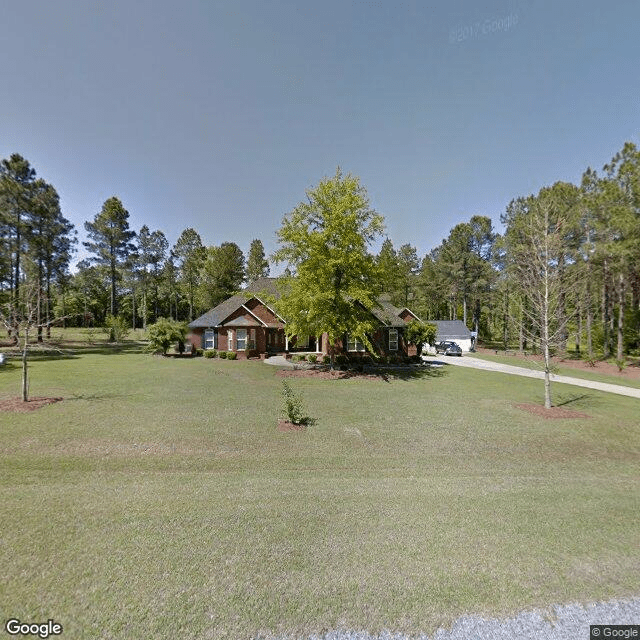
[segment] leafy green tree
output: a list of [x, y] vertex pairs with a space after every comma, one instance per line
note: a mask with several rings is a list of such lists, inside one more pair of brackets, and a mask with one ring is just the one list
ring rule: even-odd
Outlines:
[[90, 253], [95, 254], [90, 260], [106, 269], [109, 275], [111, 295], [110, 302], [110, 312], [113, 316], [117, 315], [118, 307], [117, 282], [122, 276], [122, 271], [130, 254], [135, 248], [131, 241], [135, 238], [135, 232], [129, 229], [129, 213], [117, 197], [111, 197], [104, 203], [100, 213], [96, 215], [93, 222], [85, 222], [85, 228], [91, 241], [83, 243]]
[[194, 303], [196, 291], [200, 280], [200, 271], [205, 258], [206, 252], [201, 240], [200, 236], [193, 228], [187, 228], [181, 234], [172, 250], [172, 254], [176, 260], [179, 275], [178, 284], [187, 297], [189, 305], [189, 320], [194, 320]]
[[437, 331], [436, 325], [419, 321], [415, 319], [409, 322], [405, 330], [405, 336], [409, 344], [414, 344], [417, 348], [417, 356], [421, 355], [422, 349], [424, 344], [434, 345], [436, 337]]
[[266, 258], [262, 241], [258, 239], [254, 239], [251, 243], [247, 261], [246, 276], [247, 282], [252, 282], [262, 277], [268, 276], [270, 271], [269, 267], [269, 263]]
[[149, 350], [154, 352], [161, 351], [165, 355], [172, 344], [185, 341], [187, 328], [185, 323], [175, 321], [165, 318], [159, 318], [156, 323], [149, 326], [148, 330], [149, 346]]
[[201, 269], [198, 298], [202, 308], [209, 308], [215, 306], [230, 296], [239, 289], [244, 280], [244, 255], [236, 243], [225, 242], [218, 247], [207, 247], [206, 256]]
[[293, 275], [280, 278], [279, 284], [282, 295], [276, 306], [281, 316], [286, 318], [288, 335], [327, 335], [331, 346], [348, 334], [371, 346], [368, 336], [375, 328], [370, 314], [367, 310], [374, 307], [379, 289], [379, 272], [375, 258], [367, 250], [382, 234], [384, 226], [382, 217], [370, 208], [366, 191], [360, 184], [359, 178], [349, 174], [343, 175], [339, 167], [333, 178], [323, 178], [316, 187], [306, 190], [307, 200], [300, 203], [285, 217], [277, 235], [281, 246], [274, 255], [275, 262], [286, 262]]

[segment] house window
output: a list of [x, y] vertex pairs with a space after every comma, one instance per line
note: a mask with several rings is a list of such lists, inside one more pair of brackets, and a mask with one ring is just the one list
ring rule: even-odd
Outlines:
[[246, 329], [237, 329], [236, 334], [236, 347], [237, 351], [244, 351], [246, 347], [247, 331]]
[[398, 351], [398, 329], [389, 329], [389, 351]]
[[350, 351], [364, 352], [365, 350], [364, 344], [356, 337], [351, 335], [347, 335], [347, 350]]
[[214, 349], [216, 345], [215, 344], [215, 333], [213, 329], [207, 329], [204, 331], [203, 344], [204, 349]]

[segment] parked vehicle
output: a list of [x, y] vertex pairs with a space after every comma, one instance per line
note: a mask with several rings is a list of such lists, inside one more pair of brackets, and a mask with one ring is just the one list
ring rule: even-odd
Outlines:
[[462, 350], [460, 346], [455, 342], [451, 341], [443, 341], [435, 344], [436, 354], [441, 353], [445, 355], [453, 355], [462, 356]]

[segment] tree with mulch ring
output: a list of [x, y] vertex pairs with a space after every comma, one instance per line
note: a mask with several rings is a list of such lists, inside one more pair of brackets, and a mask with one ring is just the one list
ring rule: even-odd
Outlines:
[[285, 417], [278, 420], [278, 431], [300, 431], [313, 424], [314, 420], [306, 415], [303, 405], [301, 394], [296, 394], [288, 382], [284, 379], [282, 382], [282, 392], [284, 403], [284, 411]]
[[27, 400], [26, 401], [20, 398], [13, 398], [0, 400], [0, 411], [22, 413], [34, 411], [50, 404], [64, 400], [60, 397], [35, 397]]

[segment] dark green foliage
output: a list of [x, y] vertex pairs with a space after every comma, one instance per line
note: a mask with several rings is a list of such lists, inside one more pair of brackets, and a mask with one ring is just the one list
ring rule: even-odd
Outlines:
[[421, 322], [417, 320], [411, 320], [405, 329], [405, 336], [409, 344], [416, 345], [418, 351], [417, 356], [421, 355], [423, 345], [427, 344], [431, 345], [435, 344], [437, 329], [436, 325]]
[[210, 359], [216, 358], [217, 356], [218, 355], [216, 350], [205, 350], [204, 353], [204, 357]]
[[317, 355], [313, 354], [309, 354], [307, 357], [308, 362], [315, 364], [317, 361]]
[[159, 318], [155, 324], [149, 326], [148, 330], [149, 344], [149, 349], [154, 352], [160, 350], [165, 356], [171, 344], [184, 342], [187, 330], [186, 324], [165, 318]]
[[247, 262], [246, 275], [246, 279], [249, 283], [254, 281], [261, 277], [268, 276], [269, 274], [269, 264], [266, 259], [263, 244], [260, 239], [254, 239], [251, 243]]
[[129, 256], [136, 248], [131, 242], [135, 237], [135, 232], [129, 230], [129, 213], [117, 197], [110, 197], [103, 205], [101, 212], [96, 215], [93, 222], [85, 222], [85, 229], [91, 241], [82, 243], [93, 256], [89, 260], [107, 269], [111, 286], [111, 298], [110, 309], [111, 315], [116, 315], [118, 310], [117, 282], [122, 278], [122, 271]]
[[284, 413], [290, 423], [297, 424], [302, 424], [305, 420], [305, 414], [302, 399], [300, 395], [295, 393], [287, 381], [283, 379], [282, 386], [282, 393], [284, 401]]
[[207, 247], [200, 273], [200, 280], [198, 288], [198, 301], [201, 308], [206, 309], [213, 307], [232, 295], [239, 289], [244, 280], [244, 255], [236, 243], [225, 242], [218, 247]]
[[227, 359], [228, 352], [224, 351], [220, 351], [218, 354], [218, 357], [222, 359]]
[[237, 353], [232, 351], [228, 351], [226, 354], [227, 359], [230, 360], [236, 360], [237, 358]]

